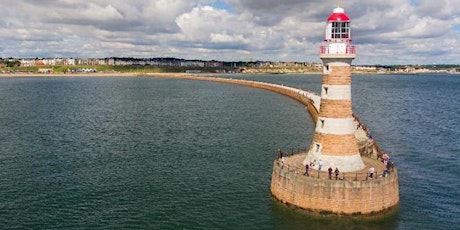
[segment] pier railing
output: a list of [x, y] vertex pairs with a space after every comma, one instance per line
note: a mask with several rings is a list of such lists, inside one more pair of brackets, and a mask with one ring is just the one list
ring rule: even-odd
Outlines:
[[[384, 153], [378, 145], [374, 138], [370, 138], [369, 140], [370, 142], [365, 144], [368, 146], [364, 146], [366, 145], [359, 146], [361, 150], [364, 147], [371, 147], [373, 151], [374, 149], [375, 150], [375, 154], [372, 150], [372, 152], [365, 154], [361, 153], [362, 156], [373, 157], [377, 157], [375, 158], [379, 159], [383, 158], [383, 155]], [[361, 129], [365, 132], [367, 137], [371, 136], [371, 133], [370, 132], [364, 124], [359, 118], [357, 115], [353, 114], [352, 114], [354, 118], [358, 123]]]
[[[374, 168], [374, 172], [371, 179], [370, 173], [368, 171], [348, 172], [340, 172], [336, 179], [335, 168], [332, 168], [332, 174], [330, 179], [344, 180], [349, 181], [362, 181], [376, 179], [385, 178], [395, 171], [394, 165], [388, 170], [381, 168], [386, 168], [382, 162], [382, 167]], [[298, 167], [294, 165], [287, 164], [286, 162], [283, 162], [279, 152], [276, 152], [277, 164], [282, 168], [286, 168], [290, 173], [299, 174], [307, 176], [305, 172], [306, 171], [305, 167]], [[322, 171], [317, 170], [319, 166], [315, 165], [309, 167], [309, 176], [314, 178], [323, 179], [329, 179], [329, 174], [327, 171], [323, 171], [324, 169], [328, 170], [327, 166], [323, 166]], [[282, 156], [285, 157], [293, 156], [299, 154], [305, 154], [309, 152], [309, 148], [289, 148], [287, 152], [283, 152]], [[361, 154], [361, 156], [369, 158], [378, 162], [381, 157], [376, 158], [374, 154]], [[366, 145], [376, 145], [374, 140], [373, 142], [367, 143]], [[377, 151], [381, 151], [380, 150], [377, 145]], [[359, 146], [361, 150], [364, 146]], [[375, 146], [368, 146], [373, 147]]]
[[334, 47], [332, 50], [331, 47], [327, 45], [322, 45], [324, 46], [320, 46], [320, 55], [355, 55], [356, 53], [356, 46], [351, 45], [347, 45], [344, 47]]
[[333, 170], [330, 179], [328, 171], [319, 171], [316, 165], [309, 168], [308, 176], [305, 172], [305, 168], [300, 168], [296, 166], [283, 163], [281, 159], [277, 159], [276, 164], [283, 169], [287, 170], [290, 173], [307, 176], [311, 178], [324, 179], [338, 180], [345, 181], [362, 181], [383, 179], [389, 176], [394, 173], [395, 168], [393, 167], [389, 170], [381, 170], [375, 169], [372, 178], [369, 172], [365, 172], [361, 171], [357, 172], [341, 172], [336, 176], [333, 167], [332, 170]]

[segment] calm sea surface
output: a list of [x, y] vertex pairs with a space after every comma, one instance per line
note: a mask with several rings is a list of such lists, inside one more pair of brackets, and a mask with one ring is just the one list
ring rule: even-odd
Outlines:
[[[355, 75], [353, 82], [354, 111], [366, 124], [382, 148], [391, 154], [399, 170], [401, 202], [399, 212], [393, 217], [377, 221], [361, 221], [342, 219], [318, 219], [288, 208], [273, 199], [269, 190], [272, 165], [277, 147], [285, 149], [305, 147], [310, 144], [314, 131], [314, 124], [303, 106], [288, 97], [267, 91], [228, 84], [170, 79], [126, 77], [92, 78], [0, 78], [0, 229], [310, 229], [458, 229], [460, 224], [460, 100], [460, 75]], [[278, 83], [318, 92], [321, 84], [321, 75], [235, 75], [230, 77]]]

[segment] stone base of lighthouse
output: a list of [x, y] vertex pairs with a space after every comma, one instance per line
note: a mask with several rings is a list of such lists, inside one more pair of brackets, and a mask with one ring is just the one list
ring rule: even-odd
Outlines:
[[[274, 161], [271, 185], [271, 192], [274, 197], [285, 204], [322, 216], [338, 215], [337, 216], [367, 217], [386, 216], [396, 212], [399, 202], [399, 198], [398, 177], [396, 168], [386, 177], [380, 177], [376, 175], [371, 180], [365, 171], [341, 174], [337, 181], [334, 174], [330, 180], [327, 172], [319, 172], [311, 169], [309, 176], [303, 174], [303, 170], [299, 169], [306, 154], [301, 154], [292, 156], [286, 158], [284, 164], [279, 160]], [[366, 166], [377, 167], [376, 174], [382, 174], [383, 167], [378, 166], [383, 164], [379, 161], [371, 158], [363, 159]]]

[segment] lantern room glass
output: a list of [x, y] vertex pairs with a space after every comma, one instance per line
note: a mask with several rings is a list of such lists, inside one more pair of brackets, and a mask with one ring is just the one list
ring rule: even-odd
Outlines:
[[350, 22], [332, 22], [332, 29], [331, 38], [334, 39], [345, 39], [349, 40], [351, 36], [350, 35]]

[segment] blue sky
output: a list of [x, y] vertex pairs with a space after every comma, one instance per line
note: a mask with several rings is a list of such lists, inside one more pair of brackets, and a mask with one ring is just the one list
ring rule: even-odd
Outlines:
[[409, 1], [409, 3], [410, 5], [416, 7], [420, 5], [418, 4], [420, 4], [418, 0], [413, 0]]
[[460, 32], [460, 24], [455, 25], [453, 27], [453, 31], [458, 32]]
[[[213, 59], [227, 61], [247, 61], [251, 60], [278, 61], [320, 62], [318, 53], [324, 34], [325, 21], [337, 4], [335, 0], [152, 0], [2, 0], [0, 4], [0, 57], [109, 57], [113, 56], [146, 57], [172, 57], [192, 59]], [[368, 0], [364, 1], [342, 0], [342, 5], [352, 21], [353, 42], [358, 48], [358, 54], [354, 64], [430, 64], [435, 63], [460, 64], [458, 49], [460, 45], [460, 1], [455, 0]]]
[[224, 1], [216, 1], [215, 3], [209, 4], [212, 6], [219, 9], [223, 9], [227, 11], [232, 12], [234, 11], [233, 7], [231, 5]]

